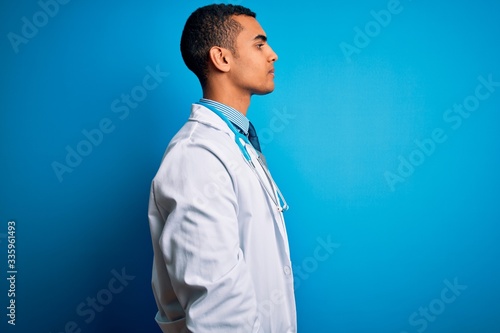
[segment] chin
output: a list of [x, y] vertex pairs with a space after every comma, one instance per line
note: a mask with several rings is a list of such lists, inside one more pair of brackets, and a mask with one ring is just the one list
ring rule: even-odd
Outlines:
[[253, 92], [253, 94], [258, 95], [265, 95], [270, 93], [274, 91], [274, 85], [271, 87], [269, 87], [265, 89], [260, 89]]

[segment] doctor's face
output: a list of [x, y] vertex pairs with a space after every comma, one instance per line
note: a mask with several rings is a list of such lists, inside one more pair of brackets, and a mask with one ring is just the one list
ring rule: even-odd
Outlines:
[[236, 54], [231, 65], [231, 69], [229, 73], [233, 82], [237, 88], [254, 94], [260, 95], [269, 93], [274, 90], [274, 63], [278, 58], [277, 54], [274, 52], [267, 42], [267, 38], [264, 31], [255, 18], [243, 15], [233, 16], [233, 19], [240, 23], [243, 29], [236, 38], [235, 46]]

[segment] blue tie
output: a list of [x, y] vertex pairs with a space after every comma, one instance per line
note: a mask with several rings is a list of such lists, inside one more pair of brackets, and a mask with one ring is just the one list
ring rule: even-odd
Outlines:
[[[250, 122], [249, 121], [248, 135], [247, 135], [249, 140], [252, 145], [257, 151], [260, 159], [267, 168], [267, 162], [264, 155], [262, 154], [260, 145], [256, 131], [252, 123]], [[238, 131], [244, 135], [246, 135], [245, 134], [237, 124], [231, 122], [238, 130]]]
[[253, 147], [259, 152], [261, 152], [261, 148], [259, 142], [256, 131], [252, 123], [250, 122], [249, 121], [248, 138]]

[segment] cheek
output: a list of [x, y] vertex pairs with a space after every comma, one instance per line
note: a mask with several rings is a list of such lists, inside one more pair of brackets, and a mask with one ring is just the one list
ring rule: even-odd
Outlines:
[[258, 53], [252, 52], [254, 53], [249, 53], [247, 57], [244, 58], [246, 59], [242, 59], [242, 65], [246, 70], [255, 72], [256, 71], [262, 70], [263, 66], [261, 61], [262, 55]]
[[246, 79], [253, 79], [257, 78], [262, 75], [262, 68], [256, 64], [256, 62], [249, 60], [251, 61], [246, 61], [243, 65], [242, 63], [241, 72], [242, 76]]
[[238, 59], [236, 70], [234, 73], [237, 81], [239, 81], [243, 84], [255, 84], [259, 81], [262, 81], [267, 74], [266, 67], [261, 59], [263, 54], [255, 53], [249, 53], [246, 57]]

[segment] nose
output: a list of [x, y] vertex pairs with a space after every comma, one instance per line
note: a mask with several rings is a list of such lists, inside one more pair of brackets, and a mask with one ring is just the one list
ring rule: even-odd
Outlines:
[[273, 62], [277, 61], [278, 60], [278, 56], [270, 46], [271, 55], [270, 53], [270, 61]]

